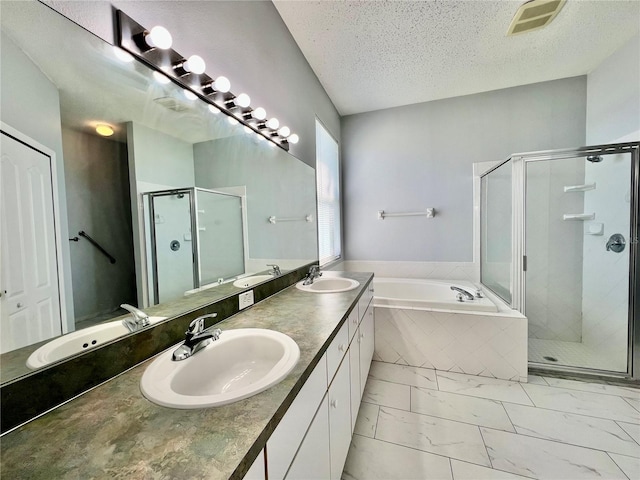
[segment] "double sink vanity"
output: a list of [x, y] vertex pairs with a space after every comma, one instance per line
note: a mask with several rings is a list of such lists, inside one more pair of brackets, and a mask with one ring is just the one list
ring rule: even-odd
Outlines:
[[221, 329], [220, 337], [181, 362], [170, 360], [177, 345], [2, 437], [2, 473], [9, 478], [155, 478], [340, 479], [374, 350], [372, 273], [329, 272], [310, 285], [293, 285], [210, 328]]

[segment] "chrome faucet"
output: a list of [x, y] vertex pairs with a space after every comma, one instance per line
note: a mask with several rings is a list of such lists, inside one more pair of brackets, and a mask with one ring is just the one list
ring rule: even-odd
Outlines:
[[468, 300], [474, 300], [475, 297], [469, 292], [466, 290], [456, 286], [450, 286], [450, 289], [455, 291], [462, 295]]
[[321, 276], [322, 276], [322, 272], [320, 272], [320, 267], [317, 265], [312, 265], [309, 270], [308, 274], [305, 277], [304, 282], [303, 280], [303, 285], [311, 285], [315, 279]]
[[122, 320], [123, 325], [131, 332], [137, 331], [149, 325], [149, 316], [144, 312], [128, 304], [121, 304], [120, 307], [130, 312], [132, 317], [128, 317]]
[[267, 264], [268, 267], [272, 267], [272, 269], [269, 273], [274, 276], [279, 276], [282, 274], [280, 268], [277, 264]]
[[222, 332], [219, 328], [212, 331], [205, 331], [205, 318], [215, 318], [217, 313], [204, 315], [197, 318], [190, 323], [185, 335], [185, 342], [177, 348], [173, 353], [172, 358], [173, 361], [180, 361], [190, 357], [199, 351], [203, 349], [213, 341], [218, 340]]

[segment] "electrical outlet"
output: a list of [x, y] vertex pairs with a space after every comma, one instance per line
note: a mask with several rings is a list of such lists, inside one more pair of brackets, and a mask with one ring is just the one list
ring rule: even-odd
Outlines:
[[254, 304], [254, 294], [253, 290], [251, 290], [241, 294], [238, 296], [239, 300], [239, 310], [241, 310], [246, 308]]

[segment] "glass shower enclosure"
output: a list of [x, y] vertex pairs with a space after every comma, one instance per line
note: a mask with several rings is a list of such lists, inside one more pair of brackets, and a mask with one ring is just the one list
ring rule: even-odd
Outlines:
[[194, 187], [143, 193], [147, 230], [145, 234], [149, 297], [151, 305], [181, 298], [192, 290], [208, 285], [218, 283], [245, 273], [243, 197], [237, 195]]
[[638, 207], [639, 143], [629, 143], [513, 155], [481, 176], [480, 250], [481, 283], [528, 318], [528, 354], [530, 367], [572, 373], [633, 378], [640, 378], [640, 327], [638, 297]]

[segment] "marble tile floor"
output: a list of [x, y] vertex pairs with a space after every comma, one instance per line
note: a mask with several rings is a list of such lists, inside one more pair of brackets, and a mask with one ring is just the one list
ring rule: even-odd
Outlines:
[[538, 479], [569, 480], [586, 478], [640, 480], [640, 389], [529, 375], [529, 384], [385, 363], [374, 361], [367, 382], [342, 480], [428, 480]]

